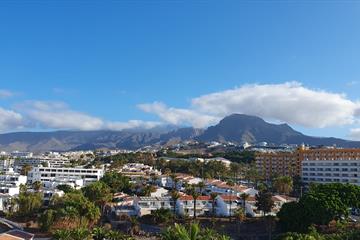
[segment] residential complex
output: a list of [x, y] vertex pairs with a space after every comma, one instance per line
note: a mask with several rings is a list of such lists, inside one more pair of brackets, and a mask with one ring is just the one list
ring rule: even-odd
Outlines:
[[360, 149], [347, 149], [330, 147], [326, 148], [306, 149], [303, 146], [293, 151], [274, 151], [256, 152], [256, 164], [259, 171], [267, 180], [274, 176], [301, 176], [304, 183], [329, 183], [333, 182], [350, 183], [360, 185]]
[[53, 167], [33, 167], [31, 171], [28, 174], [28, 183], [32, 183], [36, 181], [46, 182], [50, 182], [56, 180], [60, 180], [62, 179], [70, 181], [74, 181], [78, 179], [84, 179], [85, 185], [92, 182], [100, 180], [104, 173], [104, 169], [80, 168], [75, 168]]
[[269, 179], [275, 176], [300, 176], [301, 172], [301, 157], [300, 157], [301, 150], [289, 151], [284, 151], [282, 150], [278, 151], [273, 150], [269, 151], [256, 152], [255, 156], [256, 164], [257, 168], [259, 172], [264, 178]]
[[302, 155], [302, 179], [305, 183], [309, 183], [313, 182], [318, 183], [333, 183], [331, 182], [350, 183], [360, 185], [360, 149], [338, 149], [313, 149], [305, 151]]

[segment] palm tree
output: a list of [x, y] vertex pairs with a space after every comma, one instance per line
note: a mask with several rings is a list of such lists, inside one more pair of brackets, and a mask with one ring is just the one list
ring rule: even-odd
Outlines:
[[171, 192], [171, 197], [173, 201], [173, 209], [174, 217], [176, 217], [176, 203], [177, 201], [180, 197], [180, 195], [178, 191], [174, 190], [172, 191]]
[[175, 224], [175, 226], [167, 228], [162, 234], [161, 239], [166, 240], [202, 240], [206, 239], [219, 240], [230, 240], [230, 238], [229, 237], [225, 235], [221, 235], [217, 233], [211, 229], [202, 229], [199, 225], [198, 223], [194, 223], [192, 224], [191, 224], [187, 227], [183, 225]]
[[145, 185], [147, 186], [143, 187], [142, 191], [142, 195], [145, 196], [150, 196], [152, 192], [155, 192], [156, 190], [155, 186], [151, 185]]
[[284, 194], [288, 194], [292, 191], [293, 187], [293, 181], [291, 177], [287, 176], [282, 176], [274, 179], [273, 184], [273, 185], [277, 192]]
[[191, 185], [187, 190], [186, 188], [186, 192], [187, 194], [192, 196], [194, 205], [193, 210], [193, 218], [195, 221], [196, 217], [196, 207], [197, 199], [200, 195], [199, 194], [194, 187], [194, 186]]
[[234, 214], [235, 218], [237, 221], [237, 231], [239, 235], [239, 231], [240, 225], [245, 219], [246, 218], [245, 209], [241, 208], [238, 208], [235, 212]]
[[210, 198], [212, 202], [212, 221], [214, 225], [214, 219], [216, 214], [215, 211], [216, 198], [218, 197], [218, 194], [214, 192], [213, 191], [210, 195]]
[[140, 230], [140, 228], [138, 220], [137, 221], [136, 217], [131, 217], [130, 220], [130, 225], [131, 223], [130, 229], [130, 233], [132, 236], [138, 234]]
[[24, 175], [27, 176], [30, 171], [32, 170], [32, 166], [28, 164], [25, 164], [22, 168], [20, 173], [22, 174], [20, 175]]
[[103, 240], [106, 236], [106, 230], [102, 227], [95, 227], [92, 232], [93, 239], [96, 240]]
[[243, 202], [243, 207], [245, 211], [246, 208], [246, 202], [250, 195], [246, 193], [242, 193], [240, 196], [240, 198], [241, 198]]
[[40, 191], [42, 187], [42, 183], [40, 181], [36, 181], [32, 183], [32, 186], [35, 191], [38, 192]]
[[55, 231], [53, 235], [53, 239], [58, 240], [67, 240], [71, 238], [71, 231], [66, 229], [60, 229], [56, 231]]
[[199, 192], [201, 196], [203, 192], [203, 190], [205, 187], [205, 183], [202, 181], [198, 183], [197, 186], [199, 188]]
[[19, 188], [20, 193], [26, 193], [27, 191], [27, 185], [25, 184], [21, 184], [20, 183]]
[[152, 185], [156, 185], [156, 180], [158, 179], [155, 173], [151, 173], [150, 175], [151, 179], [151, 183]]
[[176, 190], [177, 189], [177, 185], [179, 181], [179, 179], [177, 177], [175, 173], [171, 173], [169, 176], [172, 180], [173, 190]]
[[73, 240], [90, 240], [91, 238], [91, 234], [88, 229], [84, 228], [78, 228], [73, 230], [72, 229], [71, 238]]

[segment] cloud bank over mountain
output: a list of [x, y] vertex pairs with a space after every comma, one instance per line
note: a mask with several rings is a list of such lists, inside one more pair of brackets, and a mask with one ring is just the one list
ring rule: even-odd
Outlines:
[[338, 126], [353, 124], [358, 120], [360, 107], [359, 103], [348, 99], [345, 94], [328, 92], [321, 90], [310, 89], [297, 82], [288, 82], [280, 84], [260, 84], [244, 85], [240, 87], [228, 90], [205, 95], [192, 99], [191, 104], [188, 109], [181, 109], [169, 107], [162, 103], [157, 102], [139, 105], [140, 109], [157, 115], [165, 121], [178, 124], [181, 123], [192, 123], [197, 125], [197, 127], [205, 127], [222, 118], [233, 113], [241, 113], [258, 116], [270, 120], [284, 122], [312, 128], [318, 128]]
[[[125, 122], [119, 121], [110, 121], [79, 111], [71, 109], [66, 103], [57, 101], [25, 101], [15, 104], [13, 109], [0, 108], [0, 131], [5, 131], [30, 128], [53, 129], [100, 130], [100, 129], [121, 130], [135, 128], [142, 128], [149, 129], [163, 124], [184, 125], [202, 128], [216, 124], [220, 119], [233, 113], [240, 113], [258, 116], [270, 121], [283, 122], [308, 128], [336, 127], [349, 125], [353, 128], [349, 134], [352, 139], [360, 139], [359, 128], [355, 125], [359, 122], [360, 108], [359, 102], [349, 99], [345, 94], [330, 92], [318, 89], [310, 89], [297, 82], [286, 82], [278, 84], [248, 84], [228, 90], [211, 93], [193, 98], [189, 106], [184, 108], [171, 107], [162, 102], [142, 103], [137, 105], [137, 108], [146, 113], [153, 114], [158, 117], [159, 121], [130, 120]], [[3, 89], [0, 93], [0, 97], [11, 97], [11, 92]]]

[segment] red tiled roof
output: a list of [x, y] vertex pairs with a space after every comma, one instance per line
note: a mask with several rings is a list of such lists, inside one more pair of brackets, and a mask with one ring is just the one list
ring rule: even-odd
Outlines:
[[229, 201], [230, 200], [234, 201], [239, 199], [237, 196], [233, 195], [221, 195], [220, 197], [225, 201]]
[[[189, 195], [184, 195], [180, 197], [179, 200], [184, 201], [192, 201], [193, 199], [193, 197]], [[200, 196], [196, 199], [199, 201], [209, 201], [211, 199], [210, 196]]]

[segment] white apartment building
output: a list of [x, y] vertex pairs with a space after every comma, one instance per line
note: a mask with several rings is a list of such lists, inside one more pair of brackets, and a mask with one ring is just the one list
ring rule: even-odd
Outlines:
[[70, 160], [65, 158], [49, 158], [39, 157], [37, 158], [30, 158], [16, 159], [14, 163], [14, 166], [19, 167], [21, 167], [25, 165], [35, 166], [40, 166], [46, 164], [46, 166], [51, 167], [62, 167], [69, 166], [70, 164]]
[[336, 158], [331, 160], [306, 160], [302, 161], [302, 178], [303, 182], [308, 183], [332, 183], [336, 182], [341, 183], [349, 183], [353, 184], [360, 185], [360, 159], [356, 159]]
[[33, 157], [33, 153], [32, 152], [28, 152], [14, 151], [15, 152], [11, 152], [10, 155], [11, 157], [16, 158], [29, 158]]
[[0, 159], [0, 171], [3, 171], [8, 169], [13, 166], [14, 162], [14, 159], [10, 158], [6, 158], [4, 159]]
[[65, 168], [61, 167], [57, 168], [49, 167], [34, 167], [28, 174], [28, 183], [32, 183], [36, 181], [47, 182], [55, 181], [58, 179], [66, 180], [83, 179], [85, 185], [86, 185], [92, 182], [98, 181], [104, 174], [104, 169], [100, 169], [70, 168]]
[[0, 175], [0, 193], [3, 194], [7, 195], [12, 196], [19, 194], [21, 184], [26, 184], [27, 180], [27, 177], [13, 171], [11, 167], [8, 171], [3, 174]]
[[15, 186], [19, 186], [22, 184], [26, 184], [27, 180], [27, 176], [20, 175], [19, 173], [14, 172], [12, 168], [9, 168], [6, 172], [0, 175], [0, 183], [6, 184], [10, 184]]
[[39, 166], [43, 163], [47, 162], [47, 160], [46, 159], [34, 158], [19, 158], [14, 161], [14, 166], [19, 168], [25, 165], [35, 166]]
[[84, 181], [83, 179], [73, 178], [74, 179], [68, 178], [57, 178], [52, 181], [43, 182], [43, 185], [45, 189], [51, 190], [55, 189], [60, 185], [66, 185], [70, 186], [75, 189], [82, 189], [80, 188], [84, 187]]

